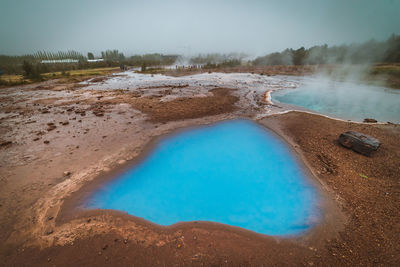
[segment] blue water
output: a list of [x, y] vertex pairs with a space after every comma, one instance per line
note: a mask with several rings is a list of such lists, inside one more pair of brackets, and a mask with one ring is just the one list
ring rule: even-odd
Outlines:
[[286, 144], [269, 131], [255, 123], [247, 120], [233, 120], [185, 131], [162, 140], [144, 160], [111, 182], [106, 184], [92, 195], [86, 204], [90, 208], [112, 209], [121, 210], [161, 225], [169, 225], [184, 221], [211, 221], [240, 227], [260, 233], [271, 235], [287, 235], [298, 234], [312, 227], [318, 216], [316, 189], [308, 182], [302, 168], [294, 157]]
[[288, 89], [276, 91], [272, 95], [273, 100], [280, 102], [296, 105], [330, 116], [357, 121], [362, 121], [366, 118], [373, 118], [381, 122], [387, 122], [400, 123], [400, 90], [391, 89], [383, 87], [377, 86], [345, 82], [341, 82], [324, 79], [316, 79], [309, 81], [295, 89]]

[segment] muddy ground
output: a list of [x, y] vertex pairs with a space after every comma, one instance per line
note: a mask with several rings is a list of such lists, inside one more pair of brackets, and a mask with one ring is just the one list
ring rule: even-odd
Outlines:
[[[273, 130], [288, 142], [309, 168], [328, 201], [323, 223], [302, 237], [278, 238], [261, 235], [245, 230], [214, 223], [196, 222], [180, 224], [169, 227], [161, 227], [123, 213], [106, 211], [94, 211], [71, 216], [71, 199], [82, 193], [92, 183], [107, 178], [117, 170], [132, 164], [155, 138], [184, 127], [200, 125], [240, 117], [256, 119], [260, 107], [250, 105], [237, 90], [226, 88], [210, 88], [207, 94], [181, 97], [176, 95], [168, 101], [163, 100], [165, 96], [177, 94], [176, 88], [158, 87], [156, 93], [146, 93], [154, 88], [142, 89], [138, 92], [123, 90], [91, 90], [81, 84], [51, 81], [40, 84], [1, 89], [0, 96], [0, 263], [5, 266], [65, 266], [69, 265], [116, 266], [170, 266], [193, 265], [197, 266], [328, 265], [387, 265], [392, 266], [400, 264], [400, 141], [400, 125], [360, 124], [341, 121], [301, 112], [293, 112], [261, 118], [257, 121]], [[339, 146], [337, 140], [340, 133], [348, 130], [356, 130], [379, 138], [382, 142], [380, 149], [369, 158]], [[256, 102], [264, 108], [268, 104]]]

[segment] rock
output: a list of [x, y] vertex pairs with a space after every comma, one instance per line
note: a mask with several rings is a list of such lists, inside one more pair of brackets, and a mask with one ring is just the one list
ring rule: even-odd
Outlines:
[[10, 141], [4, 141], [0, 143], [0, 145], [1, 147], [10, 145], [11, 144], [13, 143]]
[[70, 176], [72, 173], [69, 171], [64, 171], [63, 174], [65, 176]]
[[372, 118], [365, 118], [363, 122], [366, 123], [377, 123], [377, 120], [376, 120]]
[[51, 142], [47, 140], [46, 141], [45, 139], [44, 144], [49, 144]]
[[49, 229], [51, 230], [47, 230], [46, 233], [46, 235], [51, 235], [53, 232], [53, 230]]
[[51, 131], [57, 128], [54, 124], [48, 124], [49, 128], [48, 126], [47, 131]]
[[106, 250], [108, 248], [108, 244], [106, 244], [101, 248], [104, 250]]
[[86, 111], [85, 110], [77, 109], [79, 110], [75, 110], [76, 115], [77, 114], [81, 114], [79, 115], [84, 116], [86, 115]]
[[95, 116], [99, 116], [100, 117], [104, 116], [104, 110], [100, 109], [96, 109], [92, 111]]
[[364, 155], [369, 156], [372, 152], [377, 150], [381, 144], [381, 142], [377, 139], [373, 137], [357, 132], [353, 131], [347, 131], [349, 132], [342, 133], [339, 137], [339, 143], [343, 146], [351, 149], [354, 151]]

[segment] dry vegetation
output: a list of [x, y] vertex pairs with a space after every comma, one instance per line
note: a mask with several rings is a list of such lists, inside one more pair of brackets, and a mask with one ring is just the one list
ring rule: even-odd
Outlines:
[[[75, 81], [76, 78], [80, 79], [78, 80], [87, 79], [91, 77], [106, 75], [116, 72], [120, 71], [120, 68], [114, 67], [106, 67], [104, 68], [87, 69], [77, 70], [73, 70], [65, 72], [57, 71], [59, 72], [50, 72], [42, 74], [42, 81], [48, 80], [55, 79], [62, 79], [65, 81]], [[25, 84], [29, 84], [34, 83], [40, 81], [37, 81], [25, 78], [23, 75], [2, 75], [0, 78], [0, 87], [2, 86], [4, 87]]]

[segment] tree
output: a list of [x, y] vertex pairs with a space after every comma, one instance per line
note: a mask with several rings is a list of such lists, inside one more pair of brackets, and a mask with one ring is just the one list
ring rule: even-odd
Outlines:
[[302, 47], [298, 49], [293, 51], [293, 64], [296, 65], [302, 65], [307, 53], [304, 47]]
[[89, 60], [93, 60], [94, 58], [94, 57], [93, 53], [89, 52], [88, 52], [87, 56]]
[[34, 71], [33, 65], [29, 62], [25, 60], [23, 61], [23, 65], [22, 67], [24, 72], [24, 76], [28, 78], [29, 77], [31, 77]]
[[22, 68], [23, 68], [24, 74], [25, 77], [34, 80], [41, 80], [42, 78], [39, 67], [36, 67], [31, 63], [25, 60], [24, 60]]

